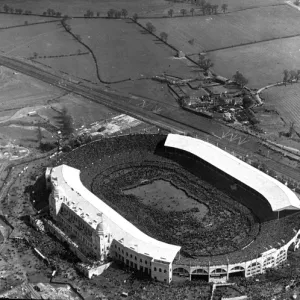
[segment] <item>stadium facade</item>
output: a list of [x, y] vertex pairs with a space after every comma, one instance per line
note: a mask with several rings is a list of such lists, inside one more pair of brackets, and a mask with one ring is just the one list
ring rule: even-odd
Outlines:
[[[192, 276], [204, 276], [209, 282], [215, 278], [225, 280], [229, 278], [230, 274], [240, 273], [246, 277], [252, 276], [263, 272], [268, 268], [273, 267], [286, 260], [288, 248], [292, 246], [295, 249], [299, 247], [299, 230], [295, 230], [294, 237], [279, 247], [274, 247], [257, 255], [255, 259], [232, 264], [228, 260], [227, 264], [212, 265], [208, 262], [205, 266], [180, 264], [179, 256], [181, 247], [161, 242], [146, 235], [129, 222], [87, 189], [80, 180], [80, 171], [66, 165], [46, 169], [46, 182], [51, 191], [49, 198], [49, 209], [52, 220], [47, 220], [47, 228], [59, 238], [68, 243], [69, 247], [82, 261], [82, 269], [89, 278], [94, 274], [99, 275], [106, 267], [108, 261], [113, 260], [121, 262], [129, 268], [148, 274], [152, 278], [159, 281], [170, 283], [173, 275], [188, 276], [191, 280]], [[176, 154], [179, 160], [181, 155], [186, 156], [192, 161], [195, 157], [200, 158], [210, 170], [215, 182], [226, 186], [232, 194], [238, 189], [241, 202], [246, 201], [268, 208], [269, 213], [260, 215], [260, 220], [267, 220], [276, 217], [280, 211], [296, 210], [300, 209], [300, 202], [296, 195], [283, 184], [215, 146], [201, 140], [181, 135], [169, 134], [164, 143], [164, 148], [168, 155]], [[199, 168], [194, 163], [194, 168]], [[209, 176], [209, 172], [205, 172]]]

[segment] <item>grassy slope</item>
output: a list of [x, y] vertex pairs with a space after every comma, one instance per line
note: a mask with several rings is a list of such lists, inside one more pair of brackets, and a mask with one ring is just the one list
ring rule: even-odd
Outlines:
[[[168, 33], [170, 43], [176, 47], [182, 50], [187, 54], [196, 53], [200, 51], [206, 51], [231, 46], [273, 38], [281, 37], [300, 33], [299, 27], [300, 23], [299, 16], [299, 12], [289, 6], [278, 6], [276, 7], [269, 7], [247, 10], [235, 13], [205, 16], [196, 16], [188, 18], [143, 19], [139, 21], [144, 24], [151, 21], [157, 29], [157, 32], [164, 32]], [[194, 45], [190, 45], [188, 41], [194, 38]]]
[[244, 74], [249, 80], [249, 87], [262, 87], [267, 85], [270, 83], [275, 83], [282, 80], [283, 76], [283, 70], [286, 69], [290, 70], [296, 68], [300, 63], [299, 51], [300, 47], [300, 37], [285, 39], [262, 43], [254, 44], [249, 46], [237, 47], [233, 49], [228, 49], [214, 52], [208, 54], [215, 63], [214, 70], [218, 73], [229, 78], [238, 70]]

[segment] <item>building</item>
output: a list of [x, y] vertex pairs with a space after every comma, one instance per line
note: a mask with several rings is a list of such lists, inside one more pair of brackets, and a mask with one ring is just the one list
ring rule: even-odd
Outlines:
[[[70, 247], [83, 262], [90, 265], [90, 269], [94, 269], [92, 264], [98, 262], [99, 269], [111, 259], [116, 260], [123, 263], [130, 268], [144, 273], [159, 281], [170, 283], [172, 279], [172, 263], [179, 251], [181, 247], [161, 242], [150, 237], [143, 233], [83, 186], [80, 179], [80, 171], [66, 165], [62, 165], [46, 170], [46, 176], [47, 184], [52, 191], [49, 198], [49, 209], [53, 222], [47, 222], [48, 228], [54, 234], [68, 243]], [[96, 269], [95, 274], [99, 274]]]
[[[54, 168], [47, 168], [45, 176], [47, 184], [51, 191], [49, 198], [49, 209], [52, 220], [46, 220], [46, 227], [60, 239], [68, 243], [69, 247], [83, 262], [82, 267], [85, 274], [90, 277], [94, 274], [100, 274], [109, 264], [112, 259], [122, 263], [129, 268], [143, 273], [158, 281], [170, 283], [173, 275], [188, 276], [202, 276], [212, 282], [215, 278], [225, 280], [229, 278], [230, 274], [241, 273], [246, 277], [252, 276], [263, 272], [268, 268], [276, 266], [287, 259], [288, 248], [298, 249], [300, 242], [300, 230], [296, 228], [291, 239], [267, 245], [270, 249], [252, 253], [240, 259], [240, 254], [236, 255], [236, 261], [215, 261], [210, 257], [202, 264], [196, 262], [184, 264], [179, 256], [180, 246], [164, 243], [150, 237], [143, 233], [87, 189], [80, 180], [80, 170], [65, 165], [61, 165]], [[286, 186], [262, 172], [215, 146], [204, 141], [183, 135], [169, 134], [162, 145], [164, 154], [182, 163], [187, 161], [192, 172], [206, 179], [211, 179], [217, 187], [225, 189], [236, 199], [254, 211], [261, 222], [277, 219], [287, 211], [300, 209], [300, 202], [296, 195]], [[254, 248], [257, 237], [242, 249], [244, 254], [249, 249]]]

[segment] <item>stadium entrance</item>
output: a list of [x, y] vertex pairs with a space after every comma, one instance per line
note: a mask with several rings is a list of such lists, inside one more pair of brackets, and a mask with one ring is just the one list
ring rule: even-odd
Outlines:
[[192, 270], [191, 276], [191, 280], [199, 280], [208, 282], [209, 280], [208, 272], [205, 270], [200, 268], [198, 269], [197, 269], [193, 271]]

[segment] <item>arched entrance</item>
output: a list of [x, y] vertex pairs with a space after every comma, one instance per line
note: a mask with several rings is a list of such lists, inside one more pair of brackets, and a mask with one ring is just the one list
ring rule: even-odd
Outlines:
[[236, 267], [231, 268], [229, 272], [229, 278], [245, 277], [245, 268], [241, 266], [234, 266]]
[[209, 276], [208, 277], [208, 273], [205, 269], [199, 268], [197, 269], [193, 271], [192, 270], [191, 276], [191, 280], [200, 280], [208, 282]]
[[173, 276], [182, 277], [189, 277], [189, 273], [188, 270], [184, 269], [186, 268], [179, 267], [174, 269], [173, 270]]

